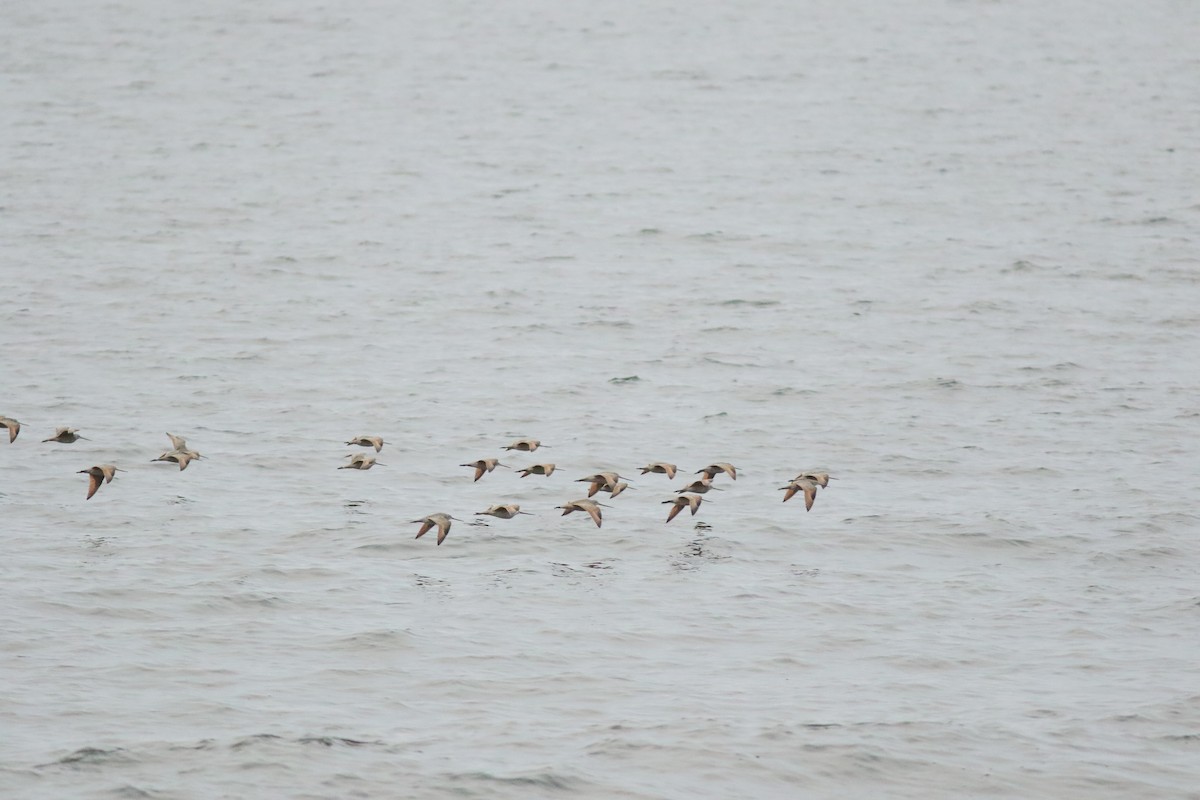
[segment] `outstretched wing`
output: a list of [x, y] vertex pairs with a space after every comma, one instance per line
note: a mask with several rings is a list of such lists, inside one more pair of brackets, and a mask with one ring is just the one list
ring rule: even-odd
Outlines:
[[103, 479], [101, 475], [89, 472], [89, 487], [87, 497], [84, 499], [90, 499], [96, 492], [101, 484]]

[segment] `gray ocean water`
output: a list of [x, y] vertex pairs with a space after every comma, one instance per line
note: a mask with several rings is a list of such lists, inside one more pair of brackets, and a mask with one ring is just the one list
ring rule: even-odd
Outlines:
[[[434, 2], [49, 2], [0, 6], [0, 412], [26, 425], [16, 443], [0, 442], [0, 795], [15, 798], [399, 798], [1200, 797], [1200, 254], [1200, 5], [1182, 0], [670, 3]], [[689, 474], [716, 459], [740, 468], [696, 514], [663, 524], [676, 481], [635, 469], [661, 458]], [[552, 508], [583, 493], [575, 478], [610, 467], [638, 480], [605, 511], [604, 528]], [[509, 466], [555, 461], [554, 476], [522, 479], [502, 468], [475, 484], [461, 462], [494, 455], [515, 436], [540, 437], [547, 449], [503, 456]], [[440, 548], [408, 521], [439, 510], [462, 518], [506, 500], [536, 515], [455, 527]], [[777, 488], [808, 467], [836, 475], [809, 513]], [[380, 468], [338, 472], [350, 435], [384, 435]], [[170, 430], [207, 456], [184, 471], [149, 460], [168, 448]], [[86, 502], [84, 468], [109, 461], [128, 470]], [[89, 442], [40, 444], [59, 425], [77, 426]]]

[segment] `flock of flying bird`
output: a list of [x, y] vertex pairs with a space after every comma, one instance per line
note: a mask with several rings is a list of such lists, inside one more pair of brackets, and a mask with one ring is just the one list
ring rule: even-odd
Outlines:
[[[613, 499], [629, 488], [628, 480], [615, 471], [605, 471], [586, 476], [575, 481], [590, 484], [587, 497], [568, 501], [554, 508], [563, 510], [563, 516], [578, 511], [587, 513], [599, 528], [602, 524], [602, 507], [611, 507], [590, 498], [600, 492], [607, 492]], [[671, 522], [685, 507], [695, 516], [704, 500], [704, 495], [714, 488], [713, 480], [722, 473], [732, 480], [737, 480], [737, 469], [728, 462], [715, 462], [695, 472], [702, 476], [676, 491], [677, 497], [661, 502], [671, 506], [666, 521]], [[804, 495], [806, 511], [812, 508], [818, 488], [826, 488], [831, 477], [827, 472], [807, 471], [798, 475], [779, 490], [785, 491], [784, 503], [800, 492]], [[182, 472], [194, 460], [202, 458], [201, 453], [188, 448], [186, 439], [167, 432], [172, 448], [151, 461], [176, 463]], [[438, 546], [444, 541], [450, 530], [452, 521], [463, 521], [439, 511], [411, 522], [422, 525], [416, 535], [418, 539], [436, 527]], [[91, 498], [103, 484], [111, 483], [120, 469], [112, 464], [100, 464], [77, 472], [90, 476], [86, 500]], [[360, 452], [345, 456], [350, 460], [338, 469], [368, 470], [377, 465], [384, 466], [372, 453]], [[509, 503], [491, 506], [475, 516], [489, 516], [506, 520], [530, 512], [521, 511], [519, 504]], [[499, 467], [511, 468], [494, 458], [483, 458], [459, 465], [474, 469], [474, 482]], [[657, 461], [641, 467], [641, 474], [665, 474], [668, 480], [674, 479], [678, 469], [675, 464]], [[75, 428], [58, 427], [53, 436], [41, 441], [69, 444], [81, 439], [86, 440]], [[361, 435], [348, 440], [345, 445], [373, 448], [379, 454], [385, 443], [381, 436]], [[522, 479], [531, 475], [550, 476], [556, 469], [555, 463], [538, 463], [517, 470]], [[543, 446], [538, 439], [521, 438], [504, 447], [506, 451], [533, 452]], [[10, 445], [21, 431], [21, 422], [0, 415], [0, 428], [7, 428]]]
[[[167, 432], [173, 448], [150, 461], [176, 463], [182, 472], [192, 460], [203, 458], [199, 452], [189, 449], [184, 438]], [[89, 475], [88, 492], [85, 499], [90, 499], [103, 484], [112, 482], [117, 472], [126, 471], [111, 464], [100, 464], [77, 472]], [[87, 437], [82, 436], [77, 429], [69, 427], [57, 427], [53, 436], [44, 439], [41, 443], [52, 442], [66, 444], [72, 444], [79, 440], [90, 441]], [[4, 416], [0, 416], [0, 428], [7, 429], [10, 444], [15, 441], [22, 428], [20, 421]]]

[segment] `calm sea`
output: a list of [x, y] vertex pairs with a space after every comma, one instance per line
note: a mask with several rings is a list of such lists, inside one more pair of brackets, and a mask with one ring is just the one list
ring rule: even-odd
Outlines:
[[[16, 443], [0, 442], [0, 791], [11, 798], [1180, 798], [1200, 798], [1200, 249], [1200, 6], [1183, 0], [671, 3], [433, 2], [48, 2], [0, 9], [0, 412], [26, 425]], [[636, 479], [595, 525], [553, 508], [586, 492], [575, 479], [605, 468]], [[738, 465], [695, 515], [663, 522], [682, 479], [716, 459]], [[809, 512], [778, 490], [799, 471], [822, 468], [837, 476]], [[554, 461], [555, 475], [522, 479], [503, 467], [474, 484], [464, 462], [493, 455], [512, 467]], [[358, 433], [388, 440], [372, 471], [337, 470]], [[150, 460], [168, 448], [169, 430], [206, 456], [184, 471]], [[409, 521], [440, 510], [460, 518], [441, 547]], [[87, 502], [85, 468], [103, 462], [126, 469]], [[512, 501], [534, 515], [471, 526], [477, 510]], [[675, 481], [636, 469], [654, 459], [681, 465]], [[39, 442], [69, 424], [89, 438], [71, 445]], [[546, 443], [532, 455], [500, 450], [519, 435]]]

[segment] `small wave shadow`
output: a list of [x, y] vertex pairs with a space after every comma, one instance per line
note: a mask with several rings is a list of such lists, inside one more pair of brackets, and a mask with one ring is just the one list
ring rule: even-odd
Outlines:
[[579, 789], [584, 783], [578, 779], [550, 772], [543, 772], [524, 775], [504, 776], [480, 771], [466, 773], [451, 773], [446, 776], [451, 780], [458, 781], [478, 781], [496, 783], [515, 786], [556, 790], [562, 791]]

